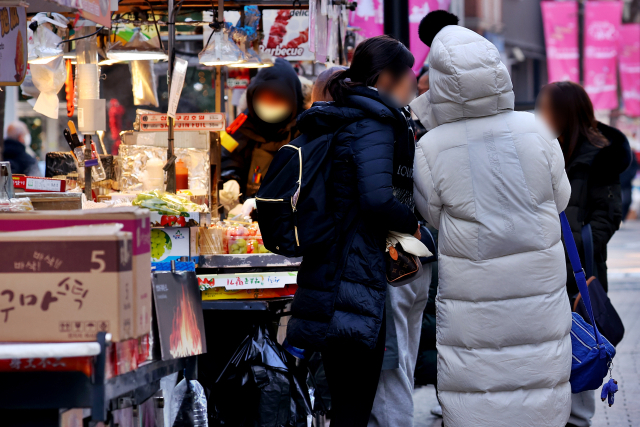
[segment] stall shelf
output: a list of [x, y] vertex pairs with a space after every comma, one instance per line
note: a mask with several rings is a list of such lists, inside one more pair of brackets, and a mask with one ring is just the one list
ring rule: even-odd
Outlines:
[[216, 310], [239, 311], [268, 311], [274, 314], [277, 314], [283, 311], [289, 302], [290, 303], [293, 297], [285, 297], [281, 298], [277, 298], [260, 300], [221, 300], [203, 301], [202, 304], [203, 310]]
[[200, 255], [199, 268], [261, 268], [284, 267], [295, 267], [294, 270], [297, 270], [303, 258], [288, 258], [281, 255], [273, 254], [248, 254], [244, 255]]
[[52, 410], [45, 414], [45, 418], [53, 418], [57, 421], [57, 416], [59, 408], [91, 408], [91, 416], [94, 421], [106, 421], [107, 411], [140, 404], [154, 395], [160, 388], [160, 379], [185, 369], [189, 378], [194, 378], [196, 371], [196, 357], [182, 358], [173, 360], [148, 362], [128, 373], [105, 379], [106, 355], [107, 341], [105, 333], [99, 333], [97, 342], [81, 343], [19, 344], [4, 344], [3, 358], [64, 357], [95, 356], [93, 374], [91, 379], [81, 372], [52, 372], [48, 371], [32, 372], [0, 372], [0, 409], [4, 414], [6, 410], [19, 411], [21, 417], [37, 416], [40, 425], [44, 425], [42, 410]]

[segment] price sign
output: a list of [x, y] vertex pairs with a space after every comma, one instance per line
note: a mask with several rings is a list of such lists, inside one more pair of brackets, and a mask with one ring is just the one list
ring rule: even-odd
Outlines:
[[272, 272], [268, 273], [256, 273], [234, 274], [208, 275], [198, 275], [198, 281], [201, 290], [217, 287], [224, 287], [227, 291], [231, 290], [252, 289], [272, 289], [283, 288], [288, 285], [297, 283], [297, 272]]

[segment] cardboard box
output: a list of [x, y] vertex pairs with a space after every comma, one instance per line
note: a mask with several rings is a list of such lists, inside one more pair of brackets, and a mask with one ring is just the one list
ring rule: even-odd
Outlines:
[[135, 296], [133, 292], [132, 249], [131, 233], [122, 232], [117, 225], [90, 226], [7, 233], [0, 233], [0, 341], [13, 342], [66, 342], [95, 340], [98, 332], [109, 332], [115, 342], [133, 338], [133, 303]]
[[188, 258], [191, 261], [198, 263], [200, 246], [199, 244], [200, 228], [196, 227], [182, 228], [168, 227], [166, 228], [153, 228], [151, 234], [151, 260], [154, 262], [163, 262], [175, 260], [179, 260], [184, 257]]
[[123, 224], [123, 231], [132, 233], [133, 255], [134, 292], [135, 297], [133, 309], [135, 322], [133, 331], [135, 338], [150, 333], [151, 323], [151, 309], [152, 299], [151, 288], [150, 227], [148, 210], [134, 207], [100, 209], [57, 211], [40, 211], [20, 213], [0, 213], [0, 232], [7, 231], [38, 230], [48, 228], [54, 228], [96, 224], [115, 223]]

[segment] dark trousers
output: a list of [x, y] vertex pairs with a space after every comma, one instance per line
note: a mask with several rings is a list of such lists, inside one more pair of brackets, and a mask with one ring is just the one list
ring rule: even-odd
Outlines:
[[376, 393], [383, 361], [385, 349], [385, 319], [383, 318], [381, 329], [379, 333], [377, 345], [373, 350], [343, 346], [336, 348], [331, 348], [322, 352], [322, 356], [325, 372], [331, 395], [331, 427], [366, 427], [368, 423]]

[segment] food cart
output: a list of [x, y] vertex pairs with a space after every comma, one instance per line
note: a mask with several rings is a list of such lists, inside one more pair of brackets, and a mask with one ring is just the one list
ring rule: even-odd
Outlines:
[[[344, 62], [345, 13], [356, 6], [347, 1], [311, 2], [321, 22], [309, 21], [309, 1], [256, 0], [218, 1], [61, 0], [31, 2], [30, 7], [7, 6], [10, 25], [19, 20], [13, 81], [2, 81], [0, 85], [22, 84], [23, 94], [34, 88], [35, 112], [57, 119], [69, 149], [47, 154], [46, 177], [12, 175], [8, 164], [0, 164], [0, 237], [5, 266], [0, 277], [0, 310], [6, 326], [0, 333], [0, 410], [36, 425], [70, 425], [112, 423], [127, 413], [141, 422], [145, 411], [157, 412], [152, 425], [171, 421], [166, 415], [177, 376], [198, 380], [206, 387], [215, 382], [236, 349], [258, 323], [267, 324], [282, 343], [288, 308], [295, 291], [299, 261], [266, 251], [258, 225], [248, 216], [229, 217], [220, 205], [221, 171], [220, 152], [225, 130], [236, 114], [228, 101], [234, 86], [226, 65], [239, 64], [254, 69], [269, 66], [280, 47], [261, 50], [264, 10], [285, 27], [288, 21], [272, 11], [289, 9], [313, 33], [324, 38], [310, 58], [323, 62]], [[167, 111], [138, 109], [133, 127], [118, 133], [119, 155], [109, 154], [104, 143], [105, 133], [116, 127], [110, 111], [119, 111], [100, 96], [101, 70], [121, 61], [131, 61], [134, 97], [153, 96], [150, 61], [167, 61]], [[215, 111], [181, 112], [179, 106], [186, 70], [193, 66], [214, 69]], [[23, 319], [29, 328], [30, 297], [45, 315], [49, 333], [17, 332], [14, 319]], [[204, 50], [188, 59], [177, 47], [182, 40], [201, 40]], [[32, 294], [4, 287], [18, 273], [35, 289]], [[113, 290], [97, 298], [96, 283], [103, 279]], [[229, 62], [221, 46], [232, 43], [236, 57]], [[65, 90], [67, 107], [58, 106], [58, 90]], [[225, 12], [236, 11], [236, 22], [225, 24]], [[78, 253], [72, 260], [55, 255], [60, 251]], [[202, 13], [202, 19], [184, 19], [183, 13]], [[44, 277], [51, 282], [52, 290], [39, 289]], [[333, 18], [333, 32], [339, 44], [326, 35]], [[103, 304], [113, 311], [98, 316]], [[69, 297], [67, 309], [56, 306]], [[128, 40], [121, 34], [123, 26], [129, 29]], [[241, 34], [239, 40], [230, 37], [230, 30]], [[299, 37], [290, 47], [307, 41]], [[104, 240], [116, 246], [100, 246]], [[177, 28], [188, 28], [187, 36]]]

